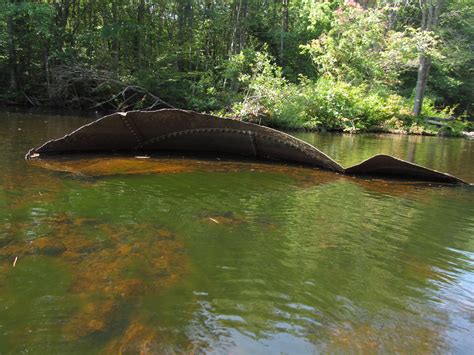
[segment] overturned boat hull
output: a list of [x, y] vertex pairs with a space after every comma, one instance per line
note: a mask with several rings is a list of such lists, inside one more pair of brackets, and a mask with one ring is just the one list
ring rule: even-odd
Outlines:
[[228, 154], [261, 160], [282, 161], [307, 165], [343, 174], [356, 175], [365, 175], [416, 180], [420, 181], [465, 184], [462, 180], [451, 175], [430, 169], [386, 155], [377, 155], [359, 164], [345, 168], [315, 147], [285, 133], [266, 127], [231, 119], [227, 119], [195, 112], [175, 109], [165, 109], [151, 112], [134, 111], [109, 115], [83, 126], [61, 138], [49, 141], [38, 147], [30, 150], [26, 155], [26, 159], [35, 159], [39, 157], [61, 154], [94, 153], [127, 153], [132, 152], [136, 154], [163, 152], [177, 152], [189, 155], [204, 153]]

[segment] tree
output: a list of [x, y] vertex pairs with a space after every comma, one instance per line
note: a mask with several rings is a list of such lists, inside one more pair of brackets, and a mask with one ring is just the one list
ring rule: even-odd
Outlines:
[[[416, 0], [138, 0], [94, 1], [65, 0], [0, 0], [0, 102], [13, 104], [74, 106], [83, 108], [126, 109], [154, 107], [155, 96], [173, 105], [202, 111], [227, 110], [247, 96], [250, 83], [237, 80], [242, 75], [251, 74], [256, 52], [264, 52], [276, 60], [281, 69], [282, 78], [295, 85], [301, 85], [303, 76], [315, 81], [325, 76], [341, 85], [366, 86], [369, 90], [386, 95], [393, 93], [408, 100], [413, 92], [419, 66], [416, 106], [420, 110], [429, 73], [430, 100], [424, 100], [429, 107], [434, 99], [439, 107], [456, 106], [459, 113], [472, 110], [472, 41], [474, 34], [469, 22], [473, 9], [472, 0], [445, 0], [445, 8], [440, 16], [441, 0], [421, 0], [421, 8]], [[138, 92], [127, 87], [142, 88], [148, 99]]]
[[[432, 60], [428, 54], [421, 52], [419, 59], [419, 63], [415, 93], [415, 98], [413, 111], [414, 115], [419, 116], [421, 113], [424, 97], [429, 75]], [[443, 0], [420, 0], [420, 4], [422, 17], [421, 22], [421, 30], [427, 32], [431, 32], [435, 30], [438, 24], [442, 6], [443, 6]]]
[[9, 13], [7, 16], [7, 22], [8, 44], [9, 67], [10, 81], [10, 89], [15, 90], [17, 89], [17, 74], [16, 53], [14, 35], [14, 31], [13, 16]]
[[474, 12], [474, 3], [469, 0], [451, 0], [445, 1], [438, 25], [437, 33], [443, 42], [440, 48], [442, 56], [440, 59], [434, 58], [430, 71], [429, 87], [431, 92], [437, 96], [438, 100], [438, 105], [442, 107], [450, 106], [454, 107], [457, 114], [467, 114], [472, 116], [474, 112], [474, 104], [473, 100], [474, 86], [474, 55], [473, 57], [474, 49], [474, 27], [472, 21], [472, 15]]
[[403, 27], [398, 30], [390, 29], [390, 8], [384, 7], [364, 9], [361, 5], [353, 1], [349, 1], [336, 9], [320, 7], [321, 10], [327, 12], [326, 16], [318, 15], [317, 21], [330, 22], [330, 27], [309, 43], [303, 47], [311, 56], [320, 75], [327, 75], [339, 80], [358, 85], [365, 83], [375, 89], [383, 87], [395, 88], [400, 84], [399, 79], [400, 74], [412, 68], [413, 62], [417, 55], [418, 47], [426, 48], [432, 51], [433, 39], [410, 27]]

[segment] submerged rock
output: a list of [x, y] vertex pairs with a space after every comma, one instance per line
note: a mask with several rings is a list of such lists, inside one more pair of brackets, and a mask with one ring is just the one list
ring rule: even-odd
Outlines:
[[66, 249], [65, 245], [61, 241], [61, 240], [57, 238], [45, 237], [41, 237], [36, 239], [32, 243], [32, 252], [35, 253], [52, 256], [57, 255], [64, 253]]

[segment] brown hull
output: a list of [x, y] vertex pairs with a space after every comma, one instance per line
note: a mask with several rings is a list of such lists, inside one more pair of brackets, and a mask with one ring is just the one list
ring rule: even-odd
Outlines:
[[31, 149], [26, 156], [28, 160], [39, 156], [59, 154], [117, 152], [181, 152], [189, 154], [204, 153], [223, 153], [259, 159], [290, 162], [308, 165], [350, 175], [367, 175], [446, 183], [465, 183], [454, 176], [422, 167], [415, 164], [385, 155], [377, 155], [355, 166], [345, 168], [313, 146], [285, 133], [266, 127], [231, 119], [226, 119], [190, 111], [170, 109], [151, 112], [132, 111], [125, 113], [117, 113], [104, 117], [84, 126], [61, 138], [49, 141], [39, 147]]

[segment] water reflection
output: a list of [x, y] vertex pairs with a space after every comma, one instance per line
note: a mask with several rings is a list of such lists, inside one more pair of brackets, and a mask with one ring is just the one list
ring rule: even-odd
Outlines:
[[[393, 197], [380, 198], [351, 184], [337, 184], [302, 191], [298, 190], [252, 209], [252, 213], [271, 210], [270, 206], [279, 206], [273, 218], [280, 225], [276, 232], [266, 231], [256, 235], [249, 231], [229, 232], [228, 238], [218, 235], [226, 249], [214, 252], [207, 250], [213, 246], [205, 245], [208, 255], [218, 255], [217, 260], [211, 263], [203, 261], [197, 265], [208, 266], [203, 273], [207, 277], [196, 284], [220, 285], [210, 291], [210, 287], [205, 287], [206, 301], [203, 305], [205, 313], [214, 315], [215, 328], [220, 328], [231, 339], [235, 339], [235, 330], [249, 338], [246, 343], [278, 345], [281, 340], [280, 335], [285, 332], [285, 343], [304, 345], [309, 339], [319, 350], [329, 350], [361, 348], [361, 350], [420, 351], [440, 350], [445, 344], [446, 321], [451, 317], [436, 302], [440, 288], [448, 288], [467, 270], [472, 271], [472, 255], [461, 268], [452, 264], [454, 260], [460, 261], [460, 256], [452, 247], [457, 239], [466, 248], [472, 234], [472, 218], [468, 213], [459, 215], [460, 208], [470, 206], [472, 215], [472, 198], [467, 205], [450, 206], [453, 210], [441, 208], [443, 198], [430, 194], [420, 203], [417, 195], [409, 200]], [[427, 203], [437, 206], [419, 214], [419, 207]], [[458, 222], [465, 226], [466, 218], [470, 220], [469, 230], [461, 231]], [[304, 343], [294, 339], [304, 338]]]
[[[24, 163], [22, 157], [27, 148], [45, 140], [50, 134], [70, 131], [80, 120], [45, 117], [29, 119], [8, 116], [0, 121], [0, 133], [4, 149], [0, 151], [0, 353], [202, 352], [263, 353], [366, 352], [467, 352], [474, 347], [474, 276], [474, 195], [471, 187], [440, 188], [417, 184], [357, 179], [314, 170], [272, 165], [229, 162], [148, 160], [137, 164], [129, 160], [90, 167], [78, 174], [78, 166], [68, 172], [43, 169]], [[459, 140], [433, 141], [448, 145], [441, 149], [422, 139], [417, 145], [414, 158], [431, 156], [434, 169], [449, 171], [469, 180], [472, 170], [472, 148]], [[353, 145], [356, 162], [371, 154], [372, 139], [336, 136], [334, 145]], [[396, 136], [377, 138], [376, 147], [399, 147]], [[325, 135], [318, 146], [332, 147]], [[440, 149], [451, 158], [448, 169]]]
[[445, 138], [425, 136], [377, 134], [360, 134], [356, 135], [344, 134], [324, 134], [320, 135], [312, 133], [297, 132], [295, 136], [306, 141], [319, 148], [344, 166], [350, 166], [358, 163], [376, 154], [387, 154], [440, 171], [444, 171], [470, 182], [474, 183], [474, 140], [459, 138]]

